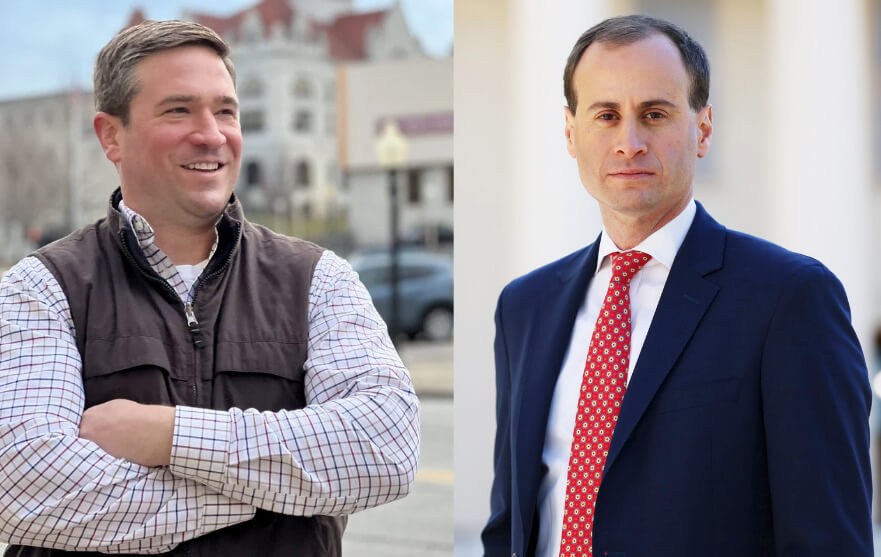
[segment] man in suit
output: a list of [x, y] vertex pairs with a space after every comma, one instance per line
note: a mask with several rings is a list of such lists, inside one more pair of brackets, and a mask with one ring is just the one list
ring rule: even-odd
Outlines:
[[719, 225], [692, 196], [696, 158], [707, 155], [713, 128], [709, 92], [709, 66], [703, 49], [681, 29], [667, 22], [642, 15], [609, 19], [588, 30], [575, 44], [564, 73], [566, 142], [586, 189], [598, 202], [604, 226], [600, 237], [587, 247], [513, 281], [501, 292], [496, 313], [497, 430], [490, 518], [482, 535], [486, 556], [671, 556], [872, 555], [868, 417], [870, 398], [865, 360], [850, 321], [849, 308], [841, 283], [820, 262]]

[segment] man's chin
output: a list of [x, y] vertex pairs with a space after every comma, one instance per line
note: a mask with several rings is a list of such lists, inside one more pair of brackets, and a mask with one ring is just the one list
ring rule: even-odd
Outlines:
[[607, 199], [597, 199], [601, 207], [605, 207], [619, 214], [626, 215], [635, 216], [651, 212], [657, 209], [661, 201], [654, 192], [636, 188], [632, 188], [624, 191], [617, 191]]
[[200, 219], [214, 221], [221, 215], [226, 208], [231, 196], [231, 192], [223, 191], [214, 191], [210, 192], [201, 192], [190, 197], [187, 209], [191, 215]]

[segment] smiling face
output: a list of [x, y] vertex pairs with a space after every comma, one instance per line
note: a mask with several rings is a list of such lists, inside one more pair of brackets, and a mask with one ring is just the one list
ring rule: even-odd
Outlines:
[[124, 126], [119, 118], [100, 112], [95, 116], [95, 126], [106, 155], [119, 168], [123, 197], [127, 205], [144, 216], [154, 227], [166, 223], [187, 227], [198, 227], [213, 223], [226, 206], [238, 177], [241, 159], [242, 142], [234, 84], [221, 58], [210, 48], [199, 46], [183, 46], [155, 53], [138, 62], [135, 68], [137, 91], [131, 101], [128, 124]]
[[584, 53], [574, 71], [573, 82], [577, 100], [576, 114], [566, 108], [566, 135], [568, 152], [576, 159], [581, 180], [587, 190], [598, 202], [606, 226], [612, 221], [654, 231], [679, 214], [691, 198], [696, 159], [707, 154], [712, 130], [712, 113], [709, 105], [696, 112], [688, 104], [690, 81], [677, 47], [665, 36], [658, 34], [627, 45], [591, 44]]

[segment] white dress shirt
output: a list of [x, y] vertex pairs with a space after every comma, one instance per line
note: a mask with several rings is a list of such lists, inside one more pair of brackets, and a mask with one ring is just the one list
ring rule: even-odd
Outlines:
[[[604, 229], [600, 240], [597, 268], [587, 290], [586, 297], [576, 317], [570, 341], [555, 388], [547, 424], [542, 460], [548, 471], [540, 483], [537, 501], [540, 523], [536, 549], [538, 557], [558, 557], [560, 547], [567, 475], [578, 401], [590, 341], [612, 274], [609, 255], [620, 251]], [[632, 249], [649, 254], [653, 257], [632, 280], [630, 288], [631, 310], [631, 346], [627, 377], [629, 382], [675, 257], [695, 217], [696, 207], [693, 199], [679, 215]]]

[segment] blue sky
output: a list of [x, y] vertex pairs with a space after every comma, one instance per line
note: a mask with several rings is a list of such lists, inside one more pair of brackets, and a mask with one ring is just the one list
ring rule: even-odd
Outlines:
[[[126, 22], [135, 7], [141, 7], [150, 19], [167, 19], [179, 17], [183, 9], [225, 15], [255, 4], [256, 0], [37, 0], [33, 1], [3, 1], [0, 9], [0, 99], [37, 95], [62, 90], [74, 84], [91, 90], [91, 72], [94, 59], [100, 49]], [[405, 16], [427, 52], [435, 56], [445, 56], [451, 52], [453, 39], [453, 0], [401, 0]], [[355, 0], [356, 10], [361, 11], [388, 7], [394, 0]]]

